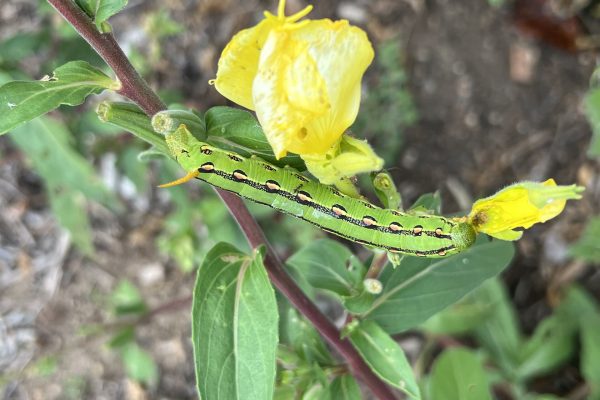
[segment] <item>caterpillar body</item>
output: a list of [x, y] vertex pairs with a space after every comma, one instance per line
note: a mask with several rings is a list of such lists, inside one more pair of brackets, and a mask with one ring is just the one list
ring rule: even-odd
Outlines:
[[391, 252], [416, 256], [438, 258], [458, 253], [474, 243], [476, 234], [471, 225], [440, 216], [407, 214], [396, 210], [380, 208], [365, 201], [347, 196], [334, 188], [309, 179], [291, 167], [279, 168], [257, 157], [246, 158], [236, 153], [228, 152], [199, 141], [184, 130], [178, 130], [166, 137], [167, 144], [177, 161], [188, 173], [184, 178], [161, 186], [166, 187], [182, 183], [196, 177], [212, 185], [235, 193], [244, 198], [260, 203], [309, 222], [328, 232], [358, 243], [385, 249]]

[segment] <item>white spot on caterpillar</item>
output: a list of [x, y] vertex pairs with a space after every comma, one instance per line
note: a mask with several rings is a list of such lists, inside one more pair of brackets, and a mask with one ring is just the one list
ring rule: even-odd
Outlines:
[[8, 102], [7, 105], [9, 109], [12, 109], [17, 106], [16, 105], [15, 103]]

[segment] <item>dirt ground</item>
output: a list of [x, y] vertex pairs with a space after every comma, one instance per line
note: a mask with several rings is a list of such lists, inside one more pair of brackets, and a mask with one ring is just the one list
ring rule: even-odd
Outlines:
[[[590, 215], [600, 212], [600, 164], [585, 157], [591, 133], [582, 111], [582, 100], [596, 61], [594, 52], [570, 53], [518, 32], [509, 6], [494, 8], [484, 0], [351, 0], [316, 2], [312, 17], [346, 18], [366, 29], [375, 44], [392, 38], [401, 42], [411, 91], [420, 119], [405, 132], [404, 146], [392, 172], [405, 199], [414, 200], [419, 194], [441, 189], [446, 213], [467, 208], [471, 201], [514, 181], [555, 178], [559, 184], [575, 182], [589, 187], [582, 201], [570, 204], [558, 220], [533, 229], [518, 244], [518, 255], [504, 276], [526, 332], [550, 312], [552, 289], [577, 278], [593, 293], [600, 293], [600, 274], [590, 266], [569, 260], [566, 247], [577, 238]], [[0, 159], [0, 365], [4, 399], [196, 399], [190, 342], [189, 303], [184, 300], [191, 293], [194, 277], [184, 274], [155, 249], [153, 238], [161, 227], [161, 211], [137, 210], [124, 219], [99, 206], [90, 207], [97, 255], [91, 260], [72, 248], [69, 236], [54, 220], [39, 180], [5, 137], [0, 139], [4, 159]], [[219, 52], [235, 31], [253, 24], [264, 9], [276, 10], [275, 2], [226, 0], [178, 0], [167, 3], [170, 15], [186, 27], [186, 33], [167, 40], [160, 63], [149, 78], [153, 86], [181, 91], [198, 110], [225, 102], [206, 82], [214, 76]], [[106, 297], [123, 277], [137, 284], [151, 307], [165, 307], [138, 330], [138, 341], [159, 362], [160, 380], [156, 387], [146, 389], [127, 379], [117, 355], [106, 347], [107, 335], [82, 336], [84, 327], [113, 320], [106, 307]], [[144, 40], [133, 21], [146, 11], [160, 7], [161, 1], [131, 1], [127, 10], [112, 20], [119, 42], [143, 48]], [[41, 19], [34, 14], [35, 1], [9, 0], [0, 4], [0, 39], [9, 36], [12, 27], [34, 27]], [[40, 373], [34, 362], [45, 356], [59, 357], [58, 371], [49, 378]], [[288, 1], [288, 10], [297, 11], [307, 4], [302, 0]], [[376, 71], [370, 71], [365, 82], [377, 81]], [[385, 146], [385, 139], [376, 139], [373, 146]]]

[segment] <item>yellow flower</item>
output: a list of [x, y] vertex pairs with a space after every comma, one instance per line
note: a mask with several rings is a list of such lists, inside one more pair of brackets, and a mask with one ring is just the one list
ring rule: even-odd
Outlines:
[[468, 220], [475, 230], [503, 240], [517, 240], [522, 236], [522, 232], [514, 229], [519, 228], [529, 228], [536, 223], [541, 223], [553, 218], [562, 212], [568, 199], [579, 199], [584, 188], [576, 185], [564, 186], [557, 186], [553, 178], [542, 183], [534, 182], [523, 182], [512, 185], [487, 198], [481, 199], [475, 202], [469, 215]]
[[[296, 14], [288, 17], [284, 15], [285, 0], [280, 0], [277, 17], [265, 11], [265, 19], [257, 25], [236, 34], [222, 53], [214, 83], [218, 91], [231, 100], [254, 111], [276, 156], [280, 158], [291, 152], [314, 158], [324, 155], [340, 144], [340, 138], [354, 121], [359, 108], [362, 76], [374, 57], [373, 49], [364, 31], [351, 25], [346, 20], [334, 21], [327, 19], [297, 21], [312, 10], [310, 6]], [[367, 170], [374, 170], [380, 163], [378, 158]]]

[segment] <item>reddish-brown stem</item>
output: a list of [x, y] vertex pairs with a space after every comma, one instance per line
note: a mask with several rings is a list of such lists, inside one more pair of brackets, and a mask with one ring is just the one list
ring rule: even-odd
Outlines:
[[47, 0], [77, 31], [107, 63], [114, 71], [122, 86], [118, 93], [136, 102], [148, 115], [152, 115], [166, 108], [166, 106], [138, 73], [129, 61], [111, 33], [103, 33], [99, 32], [96, 26], [90, 19], [73, 1], [67, 0]]
[[[395, 399], [394, 393], [372, 371], [347, 339], [341, 339], [339, 331], [300, 289], [285, 271], [281, 262], [267, 241], [261, 229], [239, 197], [229, 192], [217, 189], [217, 191], [244, 232], [251, 246], [255, 248], [261, 245], [266, 246], [267, 250], [264, 263], [273, 284], [316, 328], [326, 339], [345, 359], [356, 377], [363, 381], [379, 399]], [[72, 0], [47, 0], [51, 5], [63, 16], [110, 66], [122, 84], [121, 94], [137, 104], [150, 116], [167, 107], [160, 99], [148, 86], [131, 64], [112, 35], [99, 32], [88, 16], [78, 8]]]

